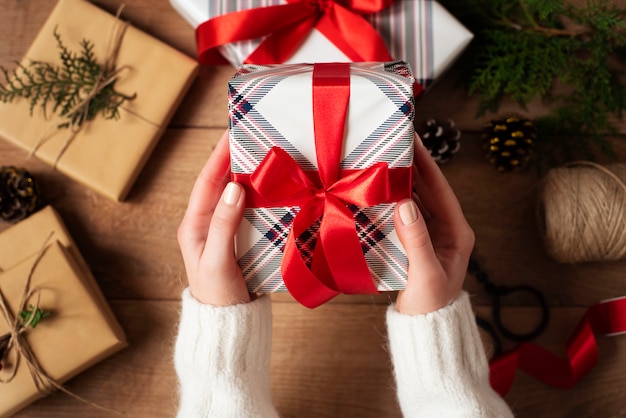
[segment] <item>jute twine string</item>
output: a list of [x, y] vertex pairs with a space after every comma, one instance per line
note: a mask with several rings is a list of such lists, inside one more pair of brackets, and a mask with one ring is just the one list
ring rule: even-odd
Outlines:
[[626, 164], [619, 164], [604, 166], [591, 162], [583, 161], [569, 164], [560, 168], [550, 170], [545, 177], [540, 188], [539, 195], [538, 216], [547, 252], [558, 262], [569, 263], [616, 260], [620, 259], [626, 255]]
[[31, 316], [23, 324], [19, 316], [13, 316], [3, 295], [0, 291], [0, 313], [9, 328], [9, 333], [5, 336], [0, 337], [3, 340], [8, 339], [0, 360], [7, 359], [13, 357], [10, 371], [7, 376], [0, 376], [0, 383], [8, 384], [15, 378], [21, 361], [25, 362], [37, 390], [43, 396], [48, 394], [55, 390], [59, 390], [76, 399], [93, 407], [123, 416], [121, 412], [111, 409], [90, 401], [66, 389], [48, 374], [38, 360], [24, 336], [26, 332], [30, 330], [30, 324], [35, 320], [35, 312], [39, 308], [40, 288], [31, 288], [31, 281], [37, 267], [49, 246], [48, 243], [52, 237], [52, 232], [47, 238], [38, 253], [30, 269], [25, 282], [18, 309], [22, 309], [30, 303], [33, 307]]
[[[118, 9], [115, 18], [115, 22], [109, 34], [109, 40], [107, 46], [104, 63], [99, 74], [94, 86], [87, 96], [74, 106], [67, 114], [72, 115], [79, 111], [84, 113], [82, 120], [86, 122], [86, 116], [91, 102], [102, 90], [115, 81], [123, 70], [128, 69], [128, 66], [123, 66], [116, 68], [116, 61], [123, 38], [129, 23], [121, 21], [120, 17], [125, 4], [122, 4]], [[60, 159], [84, 125], [71, 121], [67, 131], [69, 131], [54, 161], [53, 166], [56, 167]], [[43, 145], [48, 141], [59, 128], [52, 126], [38, 141], [33, 150], [29, 153], [28, 157], [32, 157], [39, 149]], [[135, 113], [123, 107], [121, 108], [135, 114]], [[130, 99], [132, 100], [135, 96], [134, 94]], [[152, 121], [146, 121], [152, 124]]]

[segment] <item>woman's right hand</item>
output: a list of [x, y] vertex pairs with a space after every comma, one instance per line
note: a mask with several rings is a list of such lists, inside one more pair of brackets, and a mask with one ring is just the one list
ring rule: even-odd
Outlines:
[[234, 254], [234, 238], [243, 216], [245, 197], [243, 188], [237, 183], [229, 182], [230, 168], [228, 130], [221, 138], [197, 179], [191, 194], [187, 210], [178, 230], [178, 239], [187, 273], [191, 294], [200, 302], [217, 306], [227, 306], [250, 301], [250, 297]]

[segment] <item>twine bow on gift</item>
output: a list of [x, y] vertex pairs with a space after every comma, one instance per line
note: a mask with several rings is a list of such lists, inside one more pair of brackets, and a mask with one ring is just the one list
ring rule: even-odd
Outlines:
[[[29, 329], [35, 319], [35, 314], [39, 307], [39, 289], [30, 289], [30, 285], [32, 278], [37, 266], [42, 258], [46, 248], [45, 244], [37, 255], [29, 271], [18, 307], [26, 307], [28, 302], [35, 297], [35, 302], [32, 309], [32, 313], [24, 323], [19, 316], [13, 316], [10, 311], [2, 293], [0, 291], [0, 312], [2, 316], [9, 328], [9, 333], [0, 338], [0, 361], [5, 361], [13, 351], [16, 355], [10, 372], [7, 377], [0, 377], [0, 383], [8, 383], [12, 381], [16, 374], [19, 366], [20, 360], [23, 359], [27, 365], [34, 383], [38, 391], [43, 394], [50, 392], [54, 386], [54, 380], [47, 375], [37, 360], [26, 340], [23, 338], [23, 334]], [[48, 242], [49, 238], [45, 241]]]
[[[384, 203], [394, 203], [403, 198], [411, 196], [412, 168], [389, 168], [387, 163], [381, 162], [365, 169], [355, 170], [343, 170], [339, 169], [350, 93], [350, 63], [321, 63], [313, 66], [313, 113], [316, 154], [319, 171], [303, 171], [286, 151], [277, 147], [272, 147], [253, 174], [233, 174], [233, 180], [240, 182], [246, 188], [247, 207], [266, 207], [299, 206], [300, 210], [295, 217], [285, 245], [281, 268], [284, 283], [291, 294], [303, 305], [312, 308], [325, 302], [340, 293], [353, 294], [375, 294], [377, 290], [370, 273], [356, 229], [354, 215], [347, 205], [366, 207]], [[321, 222], [310, 269], [298, 249], [297, 238], [321, 218]]]
[[47, 238], [36, 256], [27, 276], [18, 309], [26, 307], [31, 300], [35, 300], [30, 310], [32, 311], [25, 321], [21, 320], [20, 316], [13, 316], [1, 291], [0, 294], [0, 312], [9, 329], [9, 333], [0, 337], [0, 362], [4, 363], [13, 354], [9, 373], [5, 376], [0, 376], [0, 384], [8, 384], [16, 377], [21, 361], [25, 362], [37, 391], [43, 396], [49, 394], [55, 389], [59, 390], [76, 399], [93, 407], [117, 414], [124, 415], [119, 412], [90, 401], [66, 389], [48, 374], [38, 360], [24, 336], [36, 319], [36, 313], [39, 308], [39, 302], [40, 288], [31, 289], [31, 281], [37, 267], [44, 255], [53, 232]]
[[219, 54], [218, 47], [229, 43], [265, 37], [257, 49], [246, 59], [245, 63], [254, 64], [282, 63], [291, 57], [313, 28], [319, 30], [352, 61], [391, 61], [392, 59], [384, 42], [378, 33], [362, 15], [376, 13], [390, 6], [394, 0], [287, 0], [287, 4], [257, 8], [230, 13], [210, 19], [198, 26], [196, 33], [198, 60], [205, 65], [223, 64], [226, 60]]
[[[40, 138], [30, 153], [29, 157], [33, 156], [53, 135], [60, 127], [68, 128], [69, 132], [55, 158], [52, 166], [56, 167], [60, 159], [82, 128], [84, 123], [94, 117], [93, 112], [90, 107], [92, 102], [97, 99], [104, 89], [108, 87], [117, 80], [121, 72], [128, 68], [128, 66], [116, 67], [117, 58], [124, 35], [129, 24], [121, 20], [120, 18], [124, 5], [120, 5], [116, 14], [114, 24], [109, 34], [109, 40], [106, 51], [104, 62], [92, 86], [87, 95], [63, 114], [70, 120], [53, 127]], [[120, 103], [126, 100], [132, 100], [136, 97], [136, 93], [129, 96], [117, 93]], [[157, 125], [124, 107], [121, 108], [132, 114], [153, 125]]]

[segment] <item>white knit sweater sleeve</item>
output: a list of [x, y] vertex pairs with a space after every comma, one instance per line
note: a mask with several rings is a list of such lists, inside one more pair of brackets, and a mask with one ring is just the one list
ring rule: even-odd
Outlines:
[[392, 304], [387, 310], [387, 323], [390, 348], [400, 405], [404, 418], [427, 417], [500, 418], [513, 417], [512, 412], [502, 398], [490, 388], [488, 363], [475, 321], [468, 294], [464, 291], [456, 300], [449, 305], [433, 313], [411, 316], [399, 313]]
[[271, 347], [271, 302], [269, 297], [261, 297], [250, 303], [224, 307], [217, 307], [200, 303], [186, 289], [182, 295], [182, 311], [175, 348], [174, 361], [179, 381], [180, 403], [178, 413], [179, 418], [203, 418], [208, 417], [233, 418], [278, 417], [271, 400], [269, 370]]

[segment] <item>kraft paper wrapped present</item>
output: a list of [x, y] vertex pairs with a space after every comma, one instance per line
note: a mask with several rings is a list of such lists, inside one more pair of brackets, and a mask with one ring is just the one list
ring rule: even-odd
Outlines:
[[[23, 307], [19, 306], [29, 273], [35, 264], [29, 289], [38, 289], [39, 308], [52, 312], [50, 316], [43, 319], [33, 328], [21, 334], [44, 372], [60, 384], [127, 346], [124, 334], [96, 283], [58, 216], [50, 206], [0, 233], [0, 291], [8, 309], [14, 317]], [[43, 396], [35, 384], [24, 358], [20, 358], [14, 378], [7, 383], [0, 383], [0, 417], [7, 417]], [[13, 348], [5, 357], [0, 378], [6, 380], [15, 366], [15, 353]], [[0, 317], [0, 336], [10, 331], [6, 320]], [[37, 257], [42, 248], [46, 248], [40, 258]], [[43, 246], [51, 232], [47, 247]], [[35, 296], [28, 301], [35, 301]]]
[[[64, 152], [63, 147], [68, 137], [68, 129], [55, 129], [58, 122], [36, 107], [31, 118], [28, 99], [17, 99], [12, 103], [0, 103], [0, 137], [30, 152], [45, 140], [33, 155], [49, 164], [54, 165], [61, 172], [113, 200], [123, 200], [126, 196], [164, 131], [175, 110], [197, 74], [197, 62], [136, 28], [128, 26], [123, 35], [116, 62], [116, 68], [122, 68], [114, 87], [116, 91], [131, 96], [136, 93], [135, 99], [124, 103], [118, 120], [107, 120], [101, 115], [85, 123]], [[64, 44], [70, 51], [80, 51], [80, 41], [89, 40], [95, 45], [93, 51], [99, 64], [103, 64], [114, 31], [119, 30], [121, 22], [113, 16], [88, 2], [80, 0], [60, 0], [43, 26], [24, 58], [23, 64], [27, 66], [31, 59], [60, 65], [59, 52], [54, 34], [55, 28]]]
[[[246, 188], [247, 206], [236, 238], [236, 255], [249, 290], [256, 293], [289, 292], [306, 306], [315, 307], [332, 296], [333, 291], [312, 302], [307, 299], [308, 289], [296, 295], [283, 276], [290, 231], [300, 222], [299, 230], [293, 232], [299, 255], [308, 267], [315, 264], [316, 250], [322, 226], [309, 203], [319, 203], [298, 200], [299, 187], [290, 184], [308, 176], [317, 186], [305, 193], [317, 197], [324, 186], [333, 191], [344, 187], [351, 197], [340, 197], [339, 210], [348, 210], [347, 228], [352, 230], [359, 251], [366, 261], [371, 288], [338, 285], [335, 293], [367, 293], [404, 289], [406, 282], [407, 258], [396, 234], [393, 221], [395, 202], [411, 195], [411, 172], [414, 142], [413, 118], [414, 114], [413, 78], [407, 65], [402, 62], [385, 63], [318, 64], [312, 65], [300, 64], [267, 66], [245, 65], [229, 82], [230, 143], [232, 178]], [[324, 84], [324, 71], [330, 71], [331, 79], [335, 67], [345, 66], [348, 88], [331, 86], [326, 92], [330, 107], [334, 107], [346, 95], [346, 118], [333, 123], [342, 110], [325, 108], [317, 84]], [[351, 173], [364, 173], [381, 166], [387, 167], [392, 176], [390, 181], [365, 185], [350, 177]], [[333, 242], [338, 244], [339, 262], [356, 269], [356, 262], [350, 257], [341, 237], [335, 237], [329, 246], [324, 245], [328, 257]], [[332, 162], [331, 152], [318, 142], [324, 140], [318, 129], [329, 129], [337, 134], [328, 147], [340, 150], [339, 162]], [[320, 189], [320, 158], [328, 171], [340, 169], [338, 183], [326, 184]], [[377, 193], [386, 188], [395, 189], [387, 198], [362, 205], [360, 199]], [[275, 157], [279, 157], [271, 170], [266, 170], [266, 163]], [[306, 221], [298, 221], [299, 212], [305, 213]], [[261, 172], [265, 184], [258, 187]], [[285, 154], [292, 159], [283, 165]], [[330, 227], [328, 232], [331, 236], [336, 232]]]
[[[429, 0], [402, 0], [375, 2], [366, 0], [364, 5], [354, 7], [372, 8], [374, 3], [383, 3], [383, 9], [377, 12], [362, 14], [366, 22], [380, 35], [392, 59], [401, 60], [408, 62], [416, 79], [422, 86], [427, 87], [451, 66], [473, 38], [473, 34], [468, 30], [437, 1]], [[171, 5], [196, 29], [204, 22], [217, 17], [240, 11], [273, 7], [296, 3], [303, 0], [251, 0], [243, 2], [223, 0], [219, 1], [199, 0], [170, 0]], [[282, 63], [297, 63], [363, 61], [383, 60], [381, 58], [355, 59], [349, 57], [339, 44], [322, 33], [333, 32], [316, 26], [306, 37], [299, 48]], [[247, 62], [247, 60], [265, 38], [258, 38], [228, 43], [219, 47], [219, 52], [236, 68]], [[357, 38], [355, 42], [350, 42], [357, 51], [369, 48], [371, 43]], [[253, 61], [250, 63], [263, 64], [280, 63], [275, 61]], [[348, 2], [336, 1], [331, 3], [344, 5]], [[286, 16], [293, 12], [284, 12]], [[243, 25], [250, 25], [249, 21]], [[267, 29], [273, 31], [274, 27]]]

